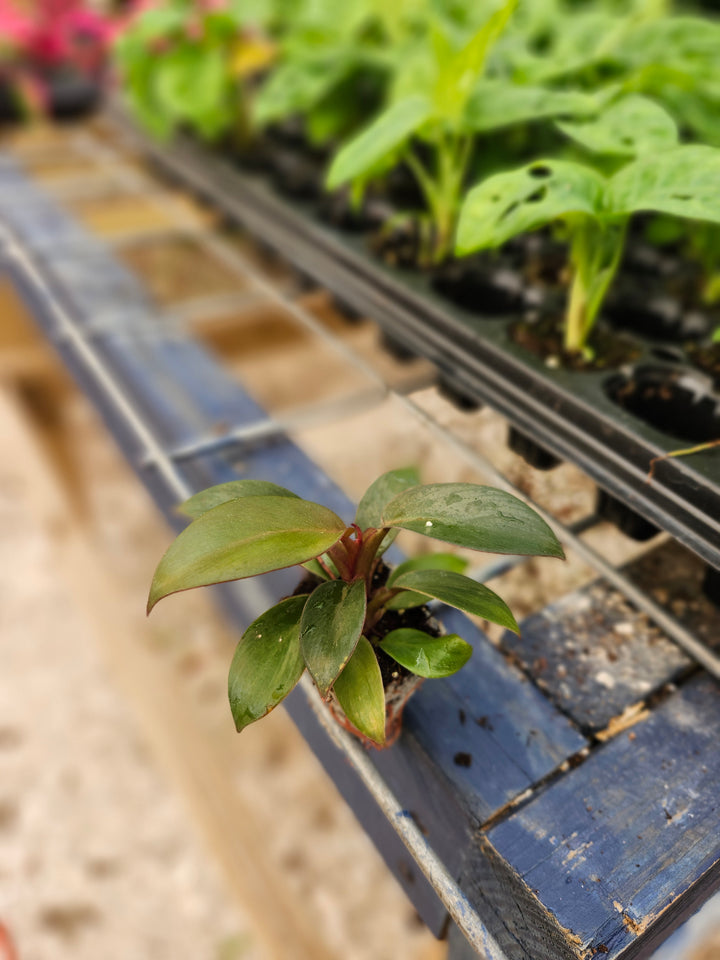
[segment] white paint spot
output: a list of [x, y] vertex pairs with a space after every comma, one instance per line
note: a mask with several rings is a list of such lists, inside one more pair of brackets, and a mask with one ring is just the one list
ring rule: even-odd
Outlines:
[[605, 671], [600, 671], [596, 676], [596, 682], [608, 689], [612, 689], [615, 685], [615, 681], [613, 677], [609, 672]]

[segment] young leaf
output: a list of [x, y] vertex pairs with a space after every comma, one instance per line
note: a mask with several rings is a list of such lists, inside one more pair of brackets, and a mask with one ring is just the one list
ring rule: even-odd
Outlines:
[[399, 493], [408, 488], [418, 486], [420, 482], [419, 472], [416, 467], [409, 467], [390, 471], [382, 475], [374, 481], [364, 494], [358, 506], [354, 522], [362, 529], [382, 527], [382, 512], [386, 504]]
[[263, 717], [282, 701], [298, 682], [305, 667], [300, 646], [299, 632], [300, 618], [308, 596], [296, 596], [284, 600], [257, 618], [244, 633], [236, 649], [230, 668], [228, 688], [230, 704], [237, 730], [241, 731], [247, 725]]
[[578, 117], [593, 115], [598, 109], [598, 97], [580, 91], [558, 90], [542, 87], [513, 85], [504, 80], [483, 79], [474, 89], [466, 107], [464, 117], [464, 127], [475, 132], [493, 131], [507, 126], [534, 121], [544, 118], [557, 116]]
[[656, 211], [681, 217], [720, 222], [720, 149], [699, 145], [685, 145], [656, 155], [643, 157], [629, 164], [612, 177], [606, 191], [606, 209], [614, 215], [628, 215], [637, 211]]
[[213, 508], [194, 521], [176, 538], [160, 561], [152, 582], [148, 604], [148, 613], [159, 600], [170, 594], [195, 587], [248, 577], [304, 562], [323, 553], [337, 541], [346, 528], [344, 522], [326, 507], [296, 498], [273, 496], [257, 496], [232, 500]]
[[400, 628], [388, 633], [379, 645], [388, 654], [400, 664], [415, 674], [427, 678], [446, 677], [458, 671], [468, 660], [472, 653], [472, 647], [458, 635], [452, 634], [436, 638], [416, 629], [408, 628]]
[[465, 483], [441, 483], [425, 485], [405, 491], [389, 502], [383, 512], [382, 524], [407, 529], [441, 540], [482, 551], [509, 554], [564, 557], [563, 550], [553, 532], [537, 513], [517, 498], [497, 488]]
[[393, 104], [379, 118], [342, 148], [336, 155], [328, 173], [326, 186], [328, 190], [333, 190], [344, 184], [368, 173], [403, 145], [422, 126], [432, 113], [432, 105], [427, 98], [415, 95]]
[[315, 682], [322, 697], [326, 699], [334, 682], [349, 660], [361, 635], [366, 611], [366, 596], [364, 579], [349, 583], [341, 580], [330, 580], [319, 585], [310, 596], [304, 608], [300, 629], [301, 646], [305, 663]]
[[470, 191], [461, 211], [457, 236], [456, 253], [463, 255], [481, 249], [499, 246], [517, 234], [536, 229], [569, 214], [585, 213], [594, 216], [600, 212], [605, 184], [604, 178], [591, 168], [567, 161], [540, 160], [518, 169], [491, 176]]
[[623, 156], [639, 156], [672, 149], [678, 142], [678, 131], [674, 120], [666, 110], [652, 100], [640, 95], [630, 95], [612, 105], [597, 118], [588, 122], [568, 122], [555, 124], [561, 131], [587, 149], [596, 153]]
[[[507, 604], [489, 588], [461, 574], [446, 570], [416, 570], [407, 572], [396, 578], [392, 586], [398, 588], [403, 588], [443, 602], [466, 612], [474, 614], [518, 633], [519, 629], [515, 619]], [[387, 607], [396, 608], [395, 604], [389, 603]]]
[[[464, 573], [468, 565], [467, 561], [457, 555], [448, 553], [429, 553], [412, 558], [398, 565], [391, 573], [387, 582], [387, 586], [392, 586], [396, 578], [406, 572], [413, 570], [450, 570], [460, 574]], [[388, 609], [402, 610], [423, 605], [428, 601], [427, 595], [405, 590], [391, 598], [387, 605]]]
[[250, 479], [244, 479], [216, 485], [201, 491], [191, 497], [177, 508], [179, 512], [196, 519], [214, 507], [231, 500], [254, 496], [274, 496], [298, 498], [293, 492], [269, 481]]
[[335, 683], [334, 692], [349, 721], [364, 735], [379, 745], [385, 743], [385, 698], [382, 677], [375, 653], [370, 643], [365, 637], [361, 636], [354, 653]]

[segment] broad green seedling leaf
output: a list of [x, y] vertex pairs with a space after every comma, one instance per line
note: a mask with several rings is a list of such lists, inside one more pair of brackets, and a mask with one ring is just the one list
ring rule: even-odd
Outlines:
[[390, 500], [404, 490], [420, 484], [419, 472], [415, 466], [391, 471], [382, 475], [372, 483], [361, 499], [356, 512], [355, 523], [362, 529], [383, 527], [382, 518], [383, 509]]
[[427, 678], [437, 678], [449, 676], [461, 669], [469, 659], [472, 653], [472, 646], [455, 634], [435, 638], [421, 631], [409, 628], [401, 628], [388, 633], [379, 646], [400, 664], [415, 674]]
[[639, 95], [632, 95], [617, 101], [594, 120], [587, 122], [571, 122], [557, 123], [557, 128], [587, 149], [595, 153], [622, 156], [641, 156], [671, 149], [678, 144], [678, 128], [670, 114], [654, 101]]
[[521, 168], [491, 176], [470, 191], [461, 211], [457, 237], [457, 253], [462, 255], [484, 248], [499, 246], [519, 233], [530, 231], [569, 214], [581, 214], [596, 215], [601, 209], [605, 179], [591, 168], [565, 161], [549, 160], [535, 162]]
[[234, 499], [256, 496], [274, 496], [298, 498], [292, 491], [269, 481], [250, 479], [236, 480], [210, 487], [195, 494], [177, 508], [179, 512], [196, 519], [214, 507]]
[[641, 158], [623, 168], [610, 181], [606, 190], [605, 207], [611, 214], [626, 216], [638, 211], [655, 211], [692, 219], [720, 222], [720, 150], [702, 145], [685, 145], [661, 154]]
[[299, 630], [300, 620], [307, 596], [296, 596], [282, 601], [255, 620], [244, 633], [236, 649], [230, 669], [228, 689], [232, 713], [238, 731], [266, 715], [283, 700], [299, 681], [305, 666], [300, 647]]
[[[461, 574], [446, 570], [417, 570], [404, 573], [394, 580], [393, 586], [422, 594], [427, 598], [436, 599], [451, 606], [498, 624], [518, 633], [519, 629], [515, 619], [507, 605], [500, 597], [487, 587]], [[397, 609], [396, 604], [391, 600], [387, 607]]]
[[464, 121], [466, 128], [478, 132], [486, 132], [521, 123], [536, 121], [544, 118], [561, 116], [572, 117], [581, 117], [593, 115], [597, 111], [599, 104], [597, 96], [578, 91], [549, 89], [542, 87], [513, 85], [505, 81], [484, 79], [474, 89], [465, 110]]
[[365, 637], [361, 636], [354, 653], [345, 668], [335, 682], [334, 692], [349, 721], [364, 735], [379, 745], [385, 743], [385, 699], [381, 673], [376, 656], [370, 643]]
[[564, 557], [563, 550], [551, 529], [539, 515], [516, 497], [495, 488], [473, 484], [455, 483], [442, 483], [426, 485], [405, 491], [392, 499], [383, 512], [383, 524], [411, 530], [444, 541], [482, 551], [510, 554]]
[[366, 610], [365, 580], [358, 580], [350, 583], [340, 580], [329, 580], [316, 588], [310, 596], [303, 611], [300, 630], [302, 653], [307, 667], [315, 682], [322, 697], [327, 697], [333, 684], [353, 653], [362, 632]]
[[327, 189], [332, 190], [350, 181], [367, 174], [403, 145], [409, 138], [419, 130], [432, 113], [432, 105], [426, 97], [417, 95], [409, 97], [394, 104], [363, 132], [353, 139], [336, 154], [327, 177]]
[[161, 598], [173, 593], [199, 586], [243, 578], [304, 562], [323, 553], [335, 543], [346, 529], [344, 522], [330, 510], [318, 504], [285, 496], [254, 496], [223, 503], [205, 513], [182, 531], [166, 552], [155, 573], [148, 602], [148, 613]]

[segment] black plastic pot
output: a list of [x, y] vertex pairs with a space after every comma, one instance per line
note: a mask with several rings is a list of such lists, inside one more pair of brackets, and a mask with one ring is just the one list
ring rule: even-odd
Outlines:
[[70, 121], [83, 118], [94, 112], [100, 105], [102, 97], [102, 88], [100, 80], [75, 73], [62, 71], [47, 78], [49, 93], [49, 110], [54, 120], [61, 121]]
[[[639, 409], [619, 403], [615, 377], [631, 375], [631, 368], [570, 370], [562, 367], [560, 358], [538, 356], [512, 340], [511, 328], [536, 309], [524, 294], [525, 307], [503, 316], [483, 298], [460, 307], [442, 294], [433, 276], [404, 266], [393, 267], [373, 257], [366, 238], [328, 226], [319, 220], [317, 202], [291, 202], [279, 196], [265, 178], [241, 174], [232, 164], [210, 157], [204, 147], [186, 140], [166, 149], [144, 140], [145, 149], [192, 187], [202, 186], [220, 208], [363, 315], [370, 316], [380, 324], [389, 340], [409, 353], [423, 355], [435, 363], [446, 381], [462, 383], [462, 392], [472, 401], [486, 402], [508, 417], [515, 427], [553, 455], [574, 462], [614, 498], [627, 504], [650, 524], [667, 530], [714, 566], [720, 567], [720, 458], [713, 449], [685, 458], [669, 458], [658, 463], [651, 479], [648, 472], [654, 459], [679, 447], [677, 436], [660, 420], [647, 420]], [[639, 333], [632, 370], [658, 365], [658, 354], [676, 359], [662, 364], [678, 371], [686, 370], [682, 345]], [[540, 288], [540, 303], [552, 304], [552, 294]]]

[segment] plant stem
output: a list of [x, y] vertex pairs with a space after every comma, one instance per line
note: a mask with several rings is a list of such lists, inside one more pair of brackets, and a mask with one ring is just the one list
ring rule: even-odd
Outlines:
[[618, 269], [624, 249], [624, 242], [628, 218], [612, 221], [608, 221], [579, 214], [570, 224], [571, 234], [570, 262], [572, 269], [572, 281], [565, 327], [564, 348], [567, 353], [590, 354], [587, 343], [609, 289]]

